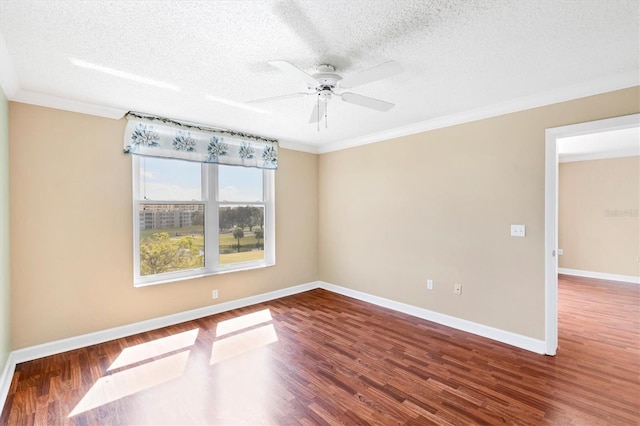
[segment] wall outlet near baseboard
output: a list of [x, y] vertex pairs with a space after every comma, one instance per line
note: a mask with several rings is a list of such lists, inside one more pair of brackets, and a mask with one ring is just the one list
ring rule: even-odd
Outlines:
[[429, 290], [433, 290], [433, 280], [429, 280], [431, 279], [427, 280], [427, 289]]
[[463, 294], [462, 293], [462, 284], [458, 283], [455, 283], [454, 286], [454, 294], [459, 295]]
[[212, 297], [213, 299], [217, 299], [219, 295], [217, 289], [214, 289], [212, 292]]

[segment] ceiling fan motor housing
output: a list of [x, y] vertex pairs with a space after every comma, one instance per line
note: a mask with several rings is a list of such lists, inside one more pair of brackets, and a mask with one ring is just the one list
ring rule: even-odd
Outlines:
[[[332, 65], [326, 64], [322, 64], [316, 68], [318, 72], [311, 76], [317, 81], [316, 87], [309, 85], [309, 89], [314, 89], [319, 93], [328, 90], [329, 92], [335, 88], [342, 77], [335, 73], [335, 69]], [[330, 92], [329, 95], [330, 98]]]

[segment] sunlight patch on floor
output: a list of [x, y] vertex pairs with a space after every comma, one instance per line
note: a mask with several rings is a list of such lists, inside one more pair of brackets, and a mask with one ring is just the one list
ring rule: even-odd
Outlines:
[[69, 418], [84, 412], [169, 381], [182, 376], [190, 351], [190, 349], [182, 352], [156, 360], [109, 375], [100, 378], [84, 396], [68, 416]]
[[269, 309], [266, 309], [248, 314], [227, 320], [219, 322], [216, 328], [216, 336], [218, 337], [251, 327], [263, 323], [272, 321], [272, 317]]
[[272, 343], [278, 341], [278, 338], [273, 324], [269, 324], [218, 340], [213, 343], [210, 364], [211, 365], [236, 357]]
[[[68, 418], [162, 384], [182, 376], [186, 366], [191, 349], [184, 350], [194, 345], [198, 337], [199, 328], [164, 337], [123, 349], [106, 371], [111, 373], [98, 379], [69, 414]], [[218, 323], [216, 329], [216, 340], [213, 342], [209, 366], [249, 353], [278, 341], [270, 309], [259, 311], [243, 315]]]
[[107, 371], [114, 370], [132, 364], [149, 359], [188, 347], [194, 344], [198, 335], [199, 329], [197, 328], [192, 330], [172, 335], [167, 337], [156, 339], [152, 341], [129, 347], [124, 349], [110, 366]]

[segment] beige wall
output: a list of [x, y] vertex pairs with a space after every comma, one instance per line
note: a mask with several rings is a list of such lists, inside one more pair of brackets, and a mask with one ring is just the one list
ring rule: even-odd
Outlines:
[[11, 349], [11, 341], [10, 314], [11, 310], [10, 299], [10, 289], [9, 236], [9, 130], [8, 101], [2, 89], [0, 87], [0, 373], [4, 367]]
[[640, 277], [640, 220], [638, 214], [640, 207], [640, 156], [632, 157], [562, 163], [559, 167], [559, 247], [563, 249], [564, 254], [559, 257], [559, 267], [594, 272]]
[[220, 298], [215, 302], [223, 302], [317, 280], [318, 159], [315, 155], [281, 149], [280, 167], [276, 174], [276, 266], [257, 270], [227, 274], [141, 288], [133, 288], [132, 241], [131, 157], [122, 154], [122, 141], [125, 122], [10, 102], [9, 107], [11, 131], [10, 157], [11, 167], [10, 207], [11, 217], [12, 350], [210, 305], [212, 289], [219, 289]]
[[[283, 149], [276, 179], [277, 266], [268, 268], [135, 289], [132, 284], [131, 159], [121, 153], [124, 122], [16, 103], [9, 103], [10, 142], [11, 283], [11, 350], [210, 305], [211, 289], [220, 289], [219, 303], [321, 279], [325, 281], [543, 340], [544, 334], [544, 128], [640, 112], [638, 87], [317, 156]], [[509, 224], [527, 224], [527, 238], [510, 238]], [[463, 296], [453, 295], [453, 282], [463, 283]], [[435, 290], [425, 291], [425, 279], [435, 279]]]
[[[546, 128], [636, 113], [640, 110], [640, 91], [638, 87], [506, 115], [355, 148], [321, 155], [319, 202], [320, 280], [538, 339], [544, 339], [544, 185]], [[526, 238], [510, 237], [510, 224], [526, 224]], [[463, 294], [457, 297], [453, 292], [454, 282], [463, 284]], [[426, 290], [426, 279], [435, 280], [435, 290]]]

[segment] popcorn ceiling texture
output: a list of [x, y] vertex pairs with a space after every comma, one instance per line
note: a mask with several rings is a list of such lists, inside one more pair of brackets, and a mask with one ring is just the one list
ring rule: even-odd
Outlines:
[[[635, 0], [603, 0], [470, 1], [454, 0], [340, 1], [59, 1], [1, 0], [0, 5], [0, 32], [4, 37], [22, 89], [127, 110], [141, 111], [316, 146], [398, 127], [613, 76], [638, 72], [640, 49], [640, 4]], [[312, 74], [319, 63], [331, 63], [343, 77], [390, 60], [398, 60], [406, 72], [388, 79], [354, 88], [353, 92], [395, 103], [396, 107], [386, 114], [357, 107], [334, 98], [329, 105], [329, 128], [317, 133], [316, 126], [307, 123], [314, 99], [291, 99], [245, 108], [245, 101], [306, 90], [305, 84], [266, 64], [270, 60], [285, 60]], [[77, 67], [71, 60], [96, 65], [92, 68]], [[148, 81], [164, 83], [163, 88]]]

